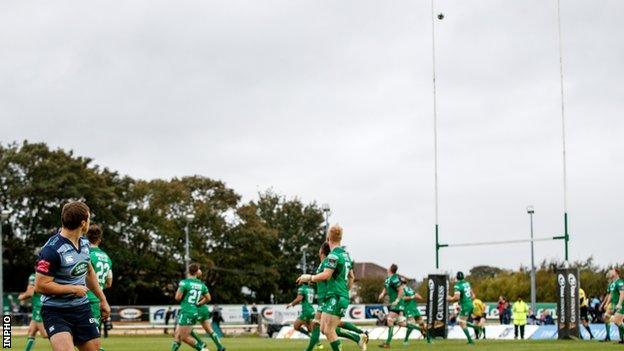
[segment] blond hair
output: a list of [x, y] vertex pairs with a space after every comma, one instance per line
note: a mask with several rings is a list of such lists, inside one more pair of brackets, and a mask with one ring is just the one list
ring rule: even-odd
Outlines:
[[342, 227], [340, 225], [336, 224], [332, 226], [331, 226], [329, 230], [328, 237], [328, 241], [334, 243], [340, 243], [342, 239], [343, 231]]

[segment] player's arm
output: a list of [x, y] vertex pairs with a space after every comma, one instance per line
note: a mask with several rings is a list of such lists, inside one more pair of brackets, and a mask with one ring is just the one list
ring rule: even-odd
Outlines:
[[460, 297], [460, 292], [456, 290], [453, 296], [448, 296], [447, 298], [448, 302], [452, 302], [459, 301]]
[[174, 297], [177, 302], [180, 302], [182, 299], [184, 295], [184, 293], [182, 287], [179, 287], [177, 291], [176, 292]]
[[301, 275], [297, 280], [297, 283], [300, 284], [308, 282], [316, 282], [329, 280], [332, 276], [334, 271], [334, 269], [330, 268], [325, 268], [324, 271], [315, 275], [305, 274]]
[[108, 303], [105, 295], [100, 287], [98, 282], [96, 273], [91, 263], [89, 261], [88, 266], [88, 270], [86, 278], [86, 284], [87, 288], [93, 292], [100, 301], [100, 307], [102, 321], [108, 319], [110, 312], [110, 307]]
[[205, 304], [211, 301], [211, 297], [210, 293], [205, 293], [200, 299], [197, 305], [200, 306]]
[[298, 304], [302, 302], [300, 301], [303, 301], [304, 297], [302, 294], [298, 294], [294, 300], [287, 305], [287, 309], [291, 307], [293, 307]]
[[378, 300], [380, 301], [386, 296], [387, 292], [385, 286], [380, 294], [379, 293]]
[[391, 301], [391, 305], [394, 306], [398, 304], [402, 299], [404, 295], [404, 292], [405, 284], [401, 283], [398, 288], [398, 293], [397, 298], [393, 301]]
[[27, 300], [27, 299], [31, 298], [34, 294], [34, 285], [29, 284], [25, 292], [23, 292], [18, 295], [18, 299], [21, 301]]
[[422, 301], [426, 300], [418, 293], [415, 293], [413, 297], [414, 300]]
[[348, 285], [350, 291], [353, 288], [355, 277], [353, 269], [352, 268], [349, 272], [348, 279]]
[[112, 286], [113, 280], [113, 274], [112, 270], [109, 270], [105, 281], [105, 288], [110, 288]]

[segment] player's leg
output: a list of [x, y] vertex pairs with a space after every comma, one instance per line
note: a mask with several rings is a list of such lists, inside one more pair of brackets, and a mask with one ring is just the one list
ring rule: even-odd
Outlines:
[[305, 322], [305, 321], [301, 319], [303, 317], [299, 316], [301, 317], [297, 318], [293, 324], [293, 329], [309, 337], [310, 335], [310, 333], [304, 328], [301, 327], [304, 326]]
[[462, 330], [467, 338], [469, 344], [470, 344], [474, 343], [468, 329], [468, 323], [467, 321], [468, 315], [464, 313], [463, 315], [461, 311], [460, 310], [460, 314], [457, 319], [460, 326]]
[[[101, 323], [101, 314], [99, 300], [95, 300], [90, 302], [90, 308], [92, 317], [97, 321], [98, 327]], [[100, 345], [99, 351], [104, 351], [104, 350]]]
[[322, 332], [327, 338], [333, 351], [342, 351], [341, 343], [336, 332], [336, 330], [340, 322], [340, 317], [336, 316], [323, 312], [321, 319], [322, 327]]
[[616, 311], [615, 315], [613, 316], [613, 320], [616, 326], [618, 327], [619, 331], [620, 339], [619, 343], [624, 345], [624, 307], [622, 310]]
[[36, 322], [37, 329], [41, 336], [42, 337], [47, 339], [48, 337], [48, 335], [43, 324], [43, 322]]
[[604, 320], [606, 335], [604, 340], [602, 341], [611, 341], [610, 334], [611, 316], [612, 312], [610, 308], [608, 307], [605, 312], [604, 316]]
[[[99, 329], [98, 329], [100, 318], [94, 318], [92, 312], [91, 306], [89, 304], [77, 307], [72, 310], [71, 320], [73, 337], [74, 343], [80, 351], [96, 351], [100, 350], [101, 345]], [[99, 301], [98, 303], [98, 311], [97, 316], [100, 317], [99, 308]]]
[[[337, 331], [340, 321], [349, 305], [348, 299], [341, 297], [329, 297], [323, 307], [321, 321], [322, 331], [329, 341], [333, 351], [341, 351], [341, 343], [338, 337]], [[365, 350], [367, 346], [359, 336], [347, 331], [341, 330], [340, 332], [353, 334], [351, 340], [357, 342], [360, 349]]]
[[397, 312], [393, 311], [389, 311], [386, 322], [387, 328], [388, 326], [386, 341], [380, 346], [385, 347], [389, 347], [391, 341], [394, 334], [394, 328], [397, 318], [398, 320], [399, 315]]
[[74, 345], [72, 336], [69, 331], [65, 331], [52, 334], [49, 339], [53, 351], [74, 351]]
[[217, 348], [218, 351], [223, 351], [226, 349], [225, 348], [221, 342], [219, 337], [217, 333], [213, 331], [209, 319], [204, 319], [200, 322], [203, 328], [211, 339]]
[[100, 348], [100, 339], [98, 338], [96, 339], [92, 339], [83, 343], [76, 345], [79, 351], [98, 351]]
[[[337, 330], [338, 335], [343, 337], [347, 337], [359, 344], [360, 343], [368, 344], [368, 332], [365, 331], [357, 327], [355, 324], [347, 322], [341, 321]], [[344, 334], [349, 336], [340, 335], [340, 333]], [[354, 333], [358, 338], [353, 337]]]
[[33, 318], [30, 322], [29, 327], [27, 334], [27, 340], [24, 351], [31, 351], [33, 347], [34, 347], [36, 334], [38, 330], [37, 324], [35, 320], [34, 319], [34, 312], [33, 314]]
[[[319, 341], [320, 335], [321, 314], [320, 310], [315, 313], [314, 319], [312, 322], [312, 327], [310, 335], [310, 338], [308, 346], [305, 351], [312, 351]], [[319, 305], [323, 302], [319, 301]]]
[[485, 339], [486, 339], [486, 330], [485, 326], [486, 322], [486, 318], [485, 314], [483, 315], [482, 315], [479, 322], [479, 326], [482, 333], [482, 338]]

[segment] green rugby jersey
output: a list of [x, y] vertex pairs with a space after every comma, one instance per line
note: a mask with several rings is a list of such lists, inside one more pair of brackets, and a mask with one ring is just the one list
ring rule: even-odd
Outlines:
[[[108, 255], [101, 249], [99, 247], [91, 246], [90, 249], [90, 260], [96, 274], [97, 279], [99, 285], [102, 290], [105, 289], [106, 280], [109, 275], [112, 271], [112, 261]], [[98, 302], [99, 300], [95, 294], [91, 291], [88, 291], [87, 295], [90, 302]]]
[[[327, 294], [326, 292], [327, 288], [326, 289], [327, 282], [325, 281], [318, 281], [320, 282], [316, 282], [316, 290], [319, 302], [319, 303], [323, 301]], [[322, 273], [327, 267], [327, 258], [325, 258], [319, 265], [316, 271], [316, 274]]]
[[473, 306], [472, 301], [472, 293], [470, 283], [464, 280], [460, 280], [455, 283], [454, 288], [454, 292], [459, 292], [460, 294], [459, 304], [462, 309], [468, 309]]
[[621, 291], [624, 291], [624, 279], [621, 278], [611, 283], [609, 288], [611, 295], [611, 301], [612, 307], [614, 310], [619, 301]]
[[[417, 309], [417, 303], [415, 299], [411, 299], [407, 300], [403, 299], [402, 303], [406, 309], [413, 309], [413, 310]], [[415, 292], [411, 287], [407, 286], [405, 286], [403, 290], [404, 292], [404, 297], [411, 297], [415, 296]]]
[[[38, 292], [34, 292], [32, 297], [31, 300], [33, 310], [41, 307], [41, 302], [40, 298], [41, 296]], [[34, 288], [35, 282], [35, 275], [34, 273], [29, 276], [29, 286], [33, 286]]]
[[207, 294], [209, 291], [206, 285], [200, 280], [196, 278], [187, 278], [180, 281], [178, 290], [182, 291], [183, 297], [180, 304], [180, 310], [185, 313], [190, 313], [192, 314], [197, 312], [197, 305], [203, 295]]
[[395, 273], [387, 277], [384, 282], [384, 286], [386, 290], [386, 292], [389, 298], [389, 301], [391, 304], [397, 299], [399, 291], [399, 287], [401, 286], [401, 281], [399, 275]]
[[298, 295], [303, 295], [303, 300], [301, 301], [302, 311], [303, 314], [314, 314], [314, 308], [313, 306], [315, 293], [314, 288], [306, 284], [302, 284], [298, 289]]
[[349, 299], [349, 294], [348, 279], [352, 261], [351, 260], [349, 254], [345, 251], [343, 247], [335, 247], [330, 253], [327, 258], [327, 268], [333, 269], [333, 273], [329, 280], [327, 280], [326, 289], [326, 296], [335, 296]]

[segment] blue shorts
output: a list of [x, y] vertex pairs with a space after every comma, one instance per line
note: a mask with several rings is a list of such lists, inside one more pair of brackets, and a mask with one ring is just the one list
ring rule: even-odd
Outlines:
[[69, 332], [72, 336], [75, 345], [80, 345], [90, 340], [95, 339], [100, 337], [98, 325], [99, 321], [92, 317], [90, 304], [86, 304], [75, 307], [62, 307], [42, 306], [41, 312], [44, 325], [49, 337], [61, 332]]

